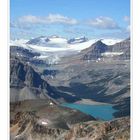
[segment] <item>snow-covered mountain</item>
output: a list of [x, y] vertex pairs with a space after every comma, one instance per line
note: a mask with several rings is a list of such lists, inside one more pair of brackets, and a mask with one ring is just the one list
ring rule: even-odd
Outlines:
[[[34, 51], [45, 52], [50, 52], [67, 51], [78, 51], [78, 52], [89, 47], [94, 43], [98, 41], [100, 39], [91, 39], [89, 40], [85, 37], [73, 38], [68, 40], [62, 37], [56, 36], [48, 36], [50, 37], [44, 36], [39, 36], [41, 37], [34, 38], [30, 40], [26, 40], [20, 39], [21, 40], [16, 40], [12, 41], [11, 39], [10, 45], [14, 46], [19, 46], [23, 47], [27, 49], [30, 49]], [[103, 39], [101, 40], [104, 44], [109, 45], [113, 45], [117, 43], [123, 41], [120, 39]]]
[[97, 41], [96, 39], [90, 40], [85, 39], [87, 38], [75, 38], [75, 43], [73, 43], [69, 44], [67, 39], [61, 37], [55, 36], [48, 37], [43, 36], [29, 40], [18, 40], [12, 41], [11, 39], [10, 45], [13, 46], [18, 46], [35, 51], [43, 53], [48, 52], [59, 52], [68, 51], [66, 52], [72, 51], [76, 51], [78, 52], [86, 48], [87, 48]]
[[40, 37], [35, 38], [28, 41], [26, 44], [31, 45], [35, 45], [47, 47], [52, 46], [50, 47], [55, 47], [56, 45], [60, 47], [62, 47], [67, 43], [67, 39], [57, 36], [52, 36], [48, 37], [44, 36], [40, 36]]
[[73, 44], [82, 43], [87, 41], [89, 40], [85, 37], [80, 37], [78, 38], [73, 38], [68, 40], [68, 44]]
[[[36, 59], [51, 59], [50, 61], [52, 62], [55, 60], [60, 61], [60, 57], [72, 55], [70, 54], [76, 54], [87, 48], [91, 47], [94, 43], [98, 41], [100, 39], [92, 39], [88, 40], [87, 38], [83, 37], [75, 38], [68, 40], [62, 37], [56, 36], [51, 36], [47, 37], [45, 36], [41, 36], [30, 40], [23, 40], [23, 39], [11, 41], [10, 44], [11, 46], [15, 46], [20, 47], [24, 49], [29, 50], [29, 52], [35, 53], [39, 53], [41, 55], [36, 56]], [[102, 39], [101, 42], [107, 45], [113, 45], [121, 41], [122, 40], [116, 39]], [[54, 57], [54, 60], [51, 60], [53, 59]], [[20, 52], [21, 54], [21, 51]]]

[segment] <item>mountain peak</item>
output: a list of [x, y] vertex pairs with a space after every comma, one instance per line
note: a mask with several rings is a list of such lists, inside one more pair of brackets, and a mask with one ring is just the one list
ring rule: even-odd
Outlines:
[[83, 55], [84, 54], [82, 58], [82, 59], [86, 60], [97, 59], [101, 57], [101, 53], [103, 53], [107, 51], [108, 47], [107, 45], [102, 42], [102, 40], [99, 40], [93, 44], [88, 48], [82, 51]]
[[103, 39], [101, 39], [99, 40], [93, 44], [96, 45], [104, 45], [102, 44], [107, 45], [102, 42]]
[[69, 40], [68, 41], [69, 44], [73, 44], [82, 43], [88, 41], [88, 37], [87, 39], [85, 36], [81, 37], [73, 38]]
[[49, 45], [47, 44], [57, 44], [55, 43], [62, 44], [67, 42], [67, 40], [66, 39], [55, 35], [51, 36], [48, 37], [46, 36], [41, 36], [30, 40], [25, 44], [33, 45], [37, 45], [46, 47], [47, 46]]

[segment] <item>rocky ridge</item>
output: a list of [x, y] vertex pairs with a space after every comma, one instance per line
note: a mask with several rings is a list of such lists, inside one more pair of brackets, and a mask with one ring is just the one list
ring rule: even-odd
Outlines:
[[12, 121], [10, 130], [11, 134], [11, 140], [19, 140], [23, 139], [30, 140], [129, 140], [130, 138], [130, 122], [129, 117], [122, 118], [111, 121], [104, 122], [102, 121], [87, 121], [69, 125], [70, 127], [65, 128], [59, 127], [55, 127], [47, 126], [47, 124], [40, 123], [40, 117], [38, 116], [33, 112], [29, 112], [23, 113], [19, 112], [15, 115], [15, 119], [13, 120]]
[[[33, 69], [28, 63], [25, 63], [18, 59], [19, 58], [12, 57], [10, 60], [10, 101], [13, 102], [21, 100], [36, 99], [49, 99], [51, 94], [53, 93], [53, 91], [50, 85], [45, 81], [41, 78], [40, 74]], [[54, 96], [57, 98], [57, 95]]]

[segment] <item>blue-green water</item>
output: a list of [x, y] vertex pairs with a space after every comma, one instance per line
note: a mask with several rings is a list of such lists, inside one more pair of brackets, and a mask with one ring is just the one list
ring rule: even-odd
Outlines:
[[74, 109], [76, 109], [82, 112], [90, 115], [94, 117], [95, 118], [105, 120], [112, 120], [114, 118], [113, 113], [117, 111], [111, 107], [113, 106], [111, 105], [92, 105], [82, 104], [68, 103], [64, 103], [62, 106], [68, 107]]

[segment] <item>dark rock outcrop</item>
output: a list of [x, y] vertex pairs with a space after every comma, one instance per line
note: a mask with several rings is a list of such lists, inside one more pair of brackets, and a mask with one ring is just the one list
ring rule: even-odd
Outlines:
[[13, 55], [19, 56], [23, 57], [32, 58], [36, 56], [40, 56], [40, 53], [34, 52], [28, 49], [22, 47], [16, 46], [10, 46], [10, 53]]
[[28, 41], [26, 44], [36, 45], [40, 45], [41, 39], [42, 38], [46, 38], [45, 41], [46, 43], [50, 41], [49, 38], [48, 38], [44, 36], [40, 36], [40, 37], [35, 38]]
[[40, 75], [36, 72], [35, 71], [32, 67], [27, 64], [25, 64], [22, 62], [20, 62], [20, 60], [16, 58], [11, 58], [10, 63], [10, 82], [11, 86], [14, 85], [19, 86], [20, 83], [22, 83], [22, 85], [26, 85], [30, 87], [34, 87], [39, 88], [39, 87], [41, 88], [45, 88], [49, 87], [50, 88], [48, 83], [45, 81], [41, 79]]
[[10, 60], [10, 89], [11, 101], [23, 100], [28, 99], [38, 99], [40, 98], [45, 99], [50, 97], [54, 98], [50, 95], [53, 93], [53, 97], [54, 95], [56, 99], [58, 96], [56, 93], [55, 95], [51, 87], [46, 81], [42, 79], [39, 73], [34, 70], [31, 66], [26, 63], [20, 61], [18, 58], [12, 57]]
[[82, 59], [87, 60], [95, 60], [101, 57], [101, 53], [103, 53], [107, 51], [108, 50], [108, 46], [105, 44], [101, 42], [103, 41], [100, 40], [98, 41], [92, 45], [90, 45], [92, 46], [88, 48], [82, 51], [81, 50], [82, 55]]

